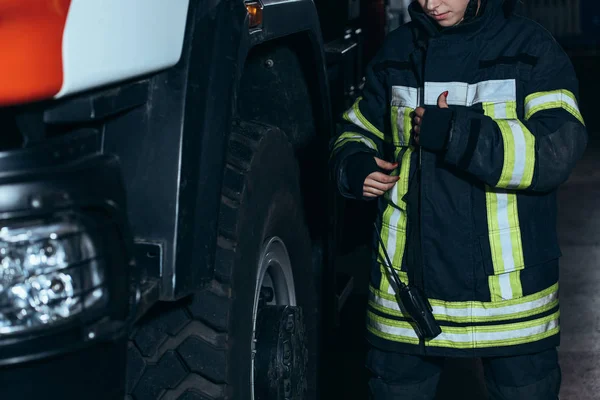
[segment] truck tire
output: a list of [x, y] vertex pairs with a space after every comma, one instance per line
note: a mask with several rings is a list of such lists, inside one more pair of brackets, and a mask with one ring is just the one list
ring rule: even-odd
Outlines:
[[256, 123], [234, 122], [229, 145], [229, 151], [224, 175], [215, 264], [215, 278], [206, 289], [176, 303], [161, 303], [139, 323], [129, 341], [127, 385], [128, 398], [132, 400], [160, 399], [165, 400], [299, 400], [316, 398], [318, 326], [318, 301], [313, 263], [313, 250], [303, 211], [298, 168], [294, 152], [285, 135], [275, 128]]

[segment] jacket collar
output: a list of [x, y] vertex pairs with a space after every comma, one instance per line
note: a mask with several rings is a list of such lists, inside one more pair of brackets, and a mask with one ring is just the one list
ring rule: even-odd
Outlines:
[[504, 18], [512, 14], [516, 0], [482, 0], [482, 8], [479, 12], [478, 16], [470, 20], [452, 27], [444, 28], [440, 28], [436, 22], [426, 15], [422, 8], [417, 1], [412, 2], [409, 8], [409, 13], [417, 28], [419, 34], [423, 39], [444, 37], [449, 39], [454, 38], [462, 38], [474, 36], [484, 28], [493, 24], [501, 18]]

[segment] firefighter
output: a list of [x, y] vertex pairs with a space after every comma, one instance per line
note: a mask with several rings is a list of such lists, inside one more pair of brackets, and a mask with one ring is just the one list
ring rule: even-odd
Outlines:
[[[367, 336], [370, 346], [366, 364], [373, 374], [369, 383], [372, 399], [433, 399], [445, 357], [481, 357], [487, 389], [492, 399], [557, 400], [561, 379], [557, 353], [559, 342], [559, 313], [558, 290], [560, 250], [556, 230], [556, 190], [567, 178], [587, 145], [587, 133], [578, 105], [578, 84], [571, 62], [548, 32], [532, 21], [513, 14], [514, 0], [417, 0], [409, 8], [412, 21], [389, 34], [384, 45], [368, 67], [363, 94], [343, 116], [342, 129], [332, 143], [331, 160], [339, 191], [348, 198], [378, 201], [379, 210], [373, 252], [367, 316]], [[421, 288], [443, 333], [426, 341], [417, 334], [414, 321], [398, 299], [397, 288], [386, 265], [385, 251], [402, 281]]]

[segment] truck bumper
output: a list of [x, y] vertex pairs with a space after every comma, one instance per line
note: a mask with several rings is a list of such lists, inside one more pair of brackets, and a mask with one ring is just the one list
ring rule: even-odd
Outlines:
[[29, 362], [19, 363], [0, 368], [0, 385], [3, 399], [15, 399], [28, 400], [48, 398], [67, 400], [122, 400], [125, 395], [125, 371], [127, 339], [125, 335], [113, 342], [97, 343], [91, 346], [72, 352]]

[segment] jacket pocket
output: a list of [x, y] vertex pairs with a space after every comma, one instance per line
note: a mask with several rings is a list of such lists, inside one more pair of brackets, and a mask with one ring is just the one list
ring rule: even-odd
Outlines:
[[[500, 275], [514, 272], [544, 264], [550, 261], [561, 257], [562, 253], [557, 242], [544, 240], [532, 241], [530, 240], [523, 244], [522, 228], [518, 227], [512, 227], [507, 229], [497, 231], [493, 231], [487, 236], [480, 236], [479, 241], [483, 263], [486, 275], [490, 276], [495, 275]], [[527, 254], [527, 260], [525, 260], [525, 254]]]
[[491, 301], [502, 301], [520, 298], [524, 296], [523, 286], [521, 280], [521, 274], [524, 269], [528, 271], [532, 268], [543, 268], [552, 260], [561, 256], [559, 248], [537, 247], [537, 243], [527, 243], [527, 262], [524, 261], [524, 253], [520, 238], [517, 241], [517, 235], [521, 233], [516, 227], [502, 231], [494, 232], [488, 236], [480, 236], [480, 245], [483, 256], [483, 263], [487, 277]]
[[520, 231], [519, 227], [511, 227], [506, 229], [495, 231], [491, 231], [488, 236], [480, 236], [480, 245], [483, 255], [483, 264], [485, 269], [486, 275], [499, 275], [514, 272], [524, 269], [525, 267]]
[[523, 289], [520, 277], [520, 272], [525, 266], [520, 237], [520, 233], [518, 228], [510, 228], [489, 233], [489, 237], [480, 237], [480, 245], [484, 253], [483, 260], [491, 302], [498, 302], [515, 299], [523, 297]]

